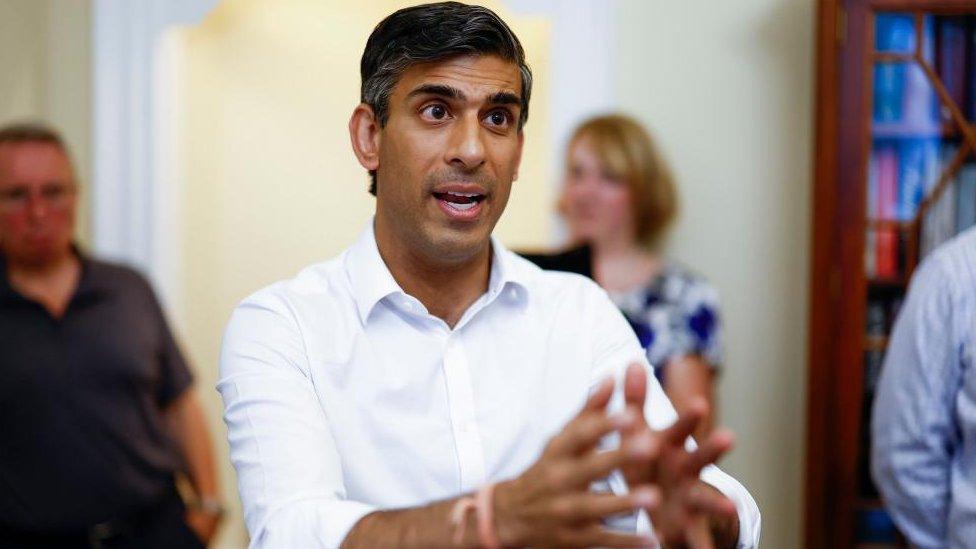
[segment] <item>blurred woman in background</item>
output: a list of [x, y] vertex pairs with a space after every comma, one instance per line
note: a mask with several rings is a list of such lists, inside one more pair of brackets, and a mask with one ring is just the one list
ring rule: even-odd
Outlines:
[[699, 439], [712, 429], [714, 414], [714, 381], [722, 359], [717, 293], [706, 281], [670, 259], [663, 252], [664, 238], [677, 213], [677, 194], [669, 168], [663, 161], [648, 133], [633, 119], [618, 114], [591, 118], [576, 129], [567, 149], [566, 171], [559, 209], [568, 226], [572, 247], [589, 246], [592, 276], [609, 294], [633, 327], [668, 396], [678, 411], [683, 411], [697, 398], [704, 398], [709, 404], [709, 412], [696, 434]]

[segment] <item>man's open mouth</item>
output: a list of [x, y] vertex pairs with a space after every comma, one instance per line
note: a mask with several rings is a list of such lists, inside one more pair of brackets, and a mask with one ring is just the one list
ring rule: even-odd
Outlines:
[[485, 199], [485, 195], [472, 193], [448, 192], [439, 193], [435, 191], [434, 196], [449, 207], [461, 211], [469, 210]]

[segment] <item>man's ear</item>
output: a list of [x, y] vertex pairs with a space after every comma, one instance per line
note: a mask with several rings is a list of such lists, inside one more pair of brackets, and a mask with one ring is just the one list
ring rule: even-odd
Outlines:
[[379, 122], [373, 110], [369, 105], [362, 103], [356, 107], [349, 121], [349, 132], [353, 150], [360, 164], [368, 171], [376, 170], [379, 166], [379, 150], [381, 135]]
[[519, 131], [517, 136], [518, 140], [515, 163], [515, 169], [513, 177], [513, 182], [518, 180], [518, 176], [522, 157], [524, 142], [524, 132]]

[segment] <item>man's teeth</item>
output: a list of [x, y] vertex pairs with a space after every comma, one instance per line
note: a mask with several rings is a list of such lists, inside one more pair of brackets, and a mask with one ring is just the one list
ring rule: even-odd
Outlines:
[[463, 193], [453, 192], [449, 192], [445, 194], [456, 196], [470, 198], [478, 196], [480, 196], [476, 193]]
[[445, 202], [448, 206], [454, 209], [462, 211], [468, 210], [472, 208], [477, 205], [477, 202], [461, 203], [457, 203], [446, 201]]

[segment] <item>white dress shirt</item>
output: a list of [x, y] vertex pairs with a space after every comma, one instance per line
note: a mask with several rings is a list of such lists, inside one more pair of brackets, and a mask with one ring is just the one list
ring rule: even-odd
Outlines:
[[[381, 258], [370, 222], [355, 244], [333, 260], [311, 266], [290, 280], [276, 283], [245, 299], [234, 311], [224, 337], [218, 387], [225, 404], [225, 419], [252, 547], [337, 547], [360, 517], [375, 510], [416, 506], [474, 491], [484, 483], [514, 478], [536, 461], [545, 443], [580, 410], [591, 388], [607, 375], [620, 375], [630, 362], [647, 362], [630, 327], [602, 289], [583, 276], [542, 270], [507, 250], [494, 238], [489, 288], [464, 314], [454, 329], [428, 313], [424, 305], [400, 289]], [[739, 483], [712, 465], [702, 472], [702, 478], [732, 499], [740, 515], [740, 548], [757, 546], [761, 521], [755, 501]], [[653, 375], [648, 375], [647, 419], [653, 428], [667, 427], [677, 415]], [[615, 492], [627, 491], [621, 475], [614, 475], [608, 484]], [[623, 406], [619, 390], [611, 407]], [[649, 529], [643, 516], [637, 529]]]

